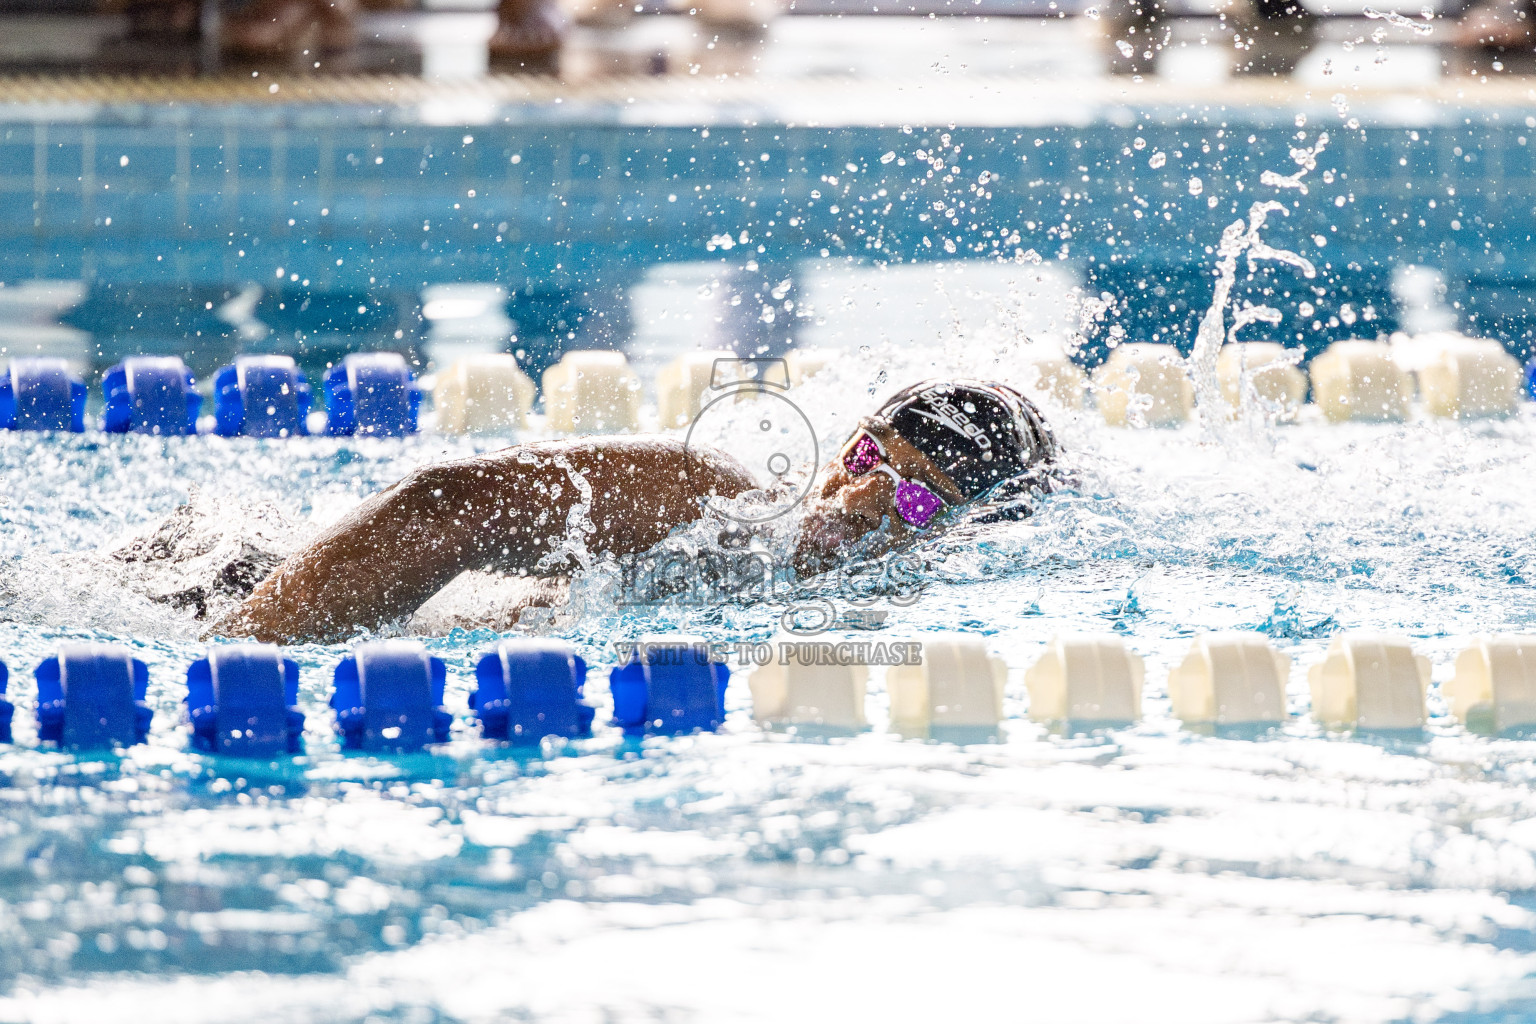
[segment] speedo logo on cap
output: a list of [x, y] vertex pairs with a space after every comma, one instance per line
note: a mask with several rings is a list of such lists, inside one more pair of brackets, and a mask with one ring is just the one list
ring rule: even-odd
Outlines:
[[982, 428], [973, 422], [966, 412], [939, 392], [922, 395], [923, 406], [912, 408], [913, 413], [947, 428], [972, 441], [982, 452], [981, 461], [992, 461], [992, 446], [990, 438]]

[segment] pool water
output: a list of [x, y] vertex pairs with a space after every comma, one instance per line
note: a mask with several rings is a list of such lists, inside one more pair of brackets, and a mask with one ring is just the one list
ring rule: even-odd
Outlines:
[[[1081, 485], [1048, 500], [1035, 518], [931, 539], [909, 554], [927, 579], [913, 603], [886, 603], [881, 639], [977, 633], [1011, 665], [1005, 733], [997, 743], [959, 746], [902, 740], [886, 731], [877, 669], [867, 735], [822, 743], [757, 728], [739, 675], [721, 734], [625, 743], [613, 729], [540, 757], [483, 745], [465, 704], [474, 659], [498, 634], [460, 629], [425, 641], [448, 665], [454, 741], [434, 754], [380, 761], [339, 754], [325, 703], [342, 646], [299, 646], [308, 756], [281, 766], [233, 764], [189, 752], [180, 707], [184, 666], [203, 651], [196, 606], [165, 599], [239, 542], [273, 558], [414, 466], [502, 444], [506, 439], [294, 440], [2, 435], [0, 642], [18, 707], [18, 745], [1, 753], [0, 1018], [34, 1020], [431, 1020], [930, 1019], [937, 1014], [1095, 1021], [1519, 1019], [1536, 975], [1536, 745], [1472, 737], [1437, 712], [1420, 742], [1326, 736], [1307, 716], [1305, 669], [1342, 628], [1405, 632], [1443, 678], [1468, 635], [1533, 629], [1535, 419], [1331, 426], [1320, 423], [1129, 431], [1047, 404]], [[30, 668], [66, 637], [120, 640], [151, 666], [152, 740], [116, 760], [36, 750], [29, 734]], [[1253, 741], [1194, 735], [1168, 716], [1164, 679], [1199, 631], [1261, 629], [1294, 658], [1291, 724]], [[1116, 631], [1149, 661], [1145, 720], [1131, 728], [1063, 738], [1025, 720], [1021, 673], [1056, 631]], [[1024, 354], [1020, 341], [984, 329], [936, 348], [869, 347], [794, 392], [826, 450], [885, 392], [932, 372], [1007, 375]], [[677, 628], [728, 641], [771, 637], [787, 599], [766, 602], [581, 609], [541, 628], [574, 643], [595, 668], [588, 694], [601, 706], [615, 642]], [[193, 540], [164, 564], [126, 563], [109, 553], [187, 504]], [[496, 592], [461, 579], [442, 603], [467, 622]]]
[[[1305, 670], [1342, 629], [1406, 633], [1443, 683], [1455, 653], [1478, 632], [1534, 631], [1536, 412], [1493, 421], [1339, 425], [1242, 419], [1129, 431], [1041, 397], [1077, 481], [1025, 521], [963, 527], [900, 553], [901, 586], [875, 590], [878, 630], [827, 635], [902, 641], [958, 632], [980, 636], [1011, 668], [1001, 737], [969, 745], [907, 741], [888, 729], [882, 672], [873, 671], [869, 733], [827, 741], [759, 729], [740, 670], [719, 734], [628, 742], [603, 722], [617, 646], [659, 630], [730, 642], [767, 640], [815, 584], [749, 601], [701, 580], [702, 600], [616, 601], [622, 571], [594, 562], [575, 581], [577, 603], [520, 631], [570, 640], [589, 662], [599, 727], [592, 739], [527, 753], [485, 745], [466, 706], [474, 660], [497, 640], [508, 596], [504, 581], [467, 574], [391, 633], [418, 635], [448, 664], [453, 741], [430, 754], [379, 760], [340, 753], [325, 700], [344, 645], [298, 646], [307, 754], [275, 765], [234, 763], [189, 751], [181, 683], [209, 622], [281, 556], [411, 469], [520, 438], [291, 439], [0, 436], [0, 656], [10, 668], [18, 742], [0, 755], [0, 1021], [605, 1021], [1037, 1019], [1055, 1021], [1505, 1021], [1536, 1015], [1536, 745], [1467, 735], [1433, 687], [1421, 737], [1328, 736], [1309, 716]], [[0, 179], [32, 215], [0, 222], [0, 271], [92, 281], [61, 308], [72, 331], [5, 335], [5, 346], [66, 342], [97, 369], [133, 349], [185, 351], [204, 375], [237, 348], [296, 352], [312, 371], [359, 346], [409, 348], [426, 370], [487, 338], [456, 335], [430, 313], [474, 288], [487, 336], [508, 345], [514, 324], [534, 370], [568, 347], [623, 345], [645, 378], [676, 352], [722, 343], [774, 354], [793, 341], [840, 350], [831, 368], [791, 392], [825, 456], [886, 394], [934, 374], [1025, 380], [1031, 337], [1065, 339], [1090, 363], [1123, 338], [1194, 345], [1223, 229], [1326, 123], [1332, 148], [1265, 237], [1314, 261], [1315, 279], [1270, 260], [1233, 263], [1234, 301], [1276, 305], [1283, 339], [1307, 348], [1440, 313], [1525, 351], [1529, 210], [1482, 183], [1529, 162], [1524, 108], [1403, 110], [1381, 95], [1354, 105], [1132, 110], [1118, 99], [1049, 113], [1068, 127], [923, 129], [798, 126], [633, 128], [623, 110], [567, 116], [546, 103], [511, 119], [445, 127], [382, 110], [342, 134], [336, 109], [107, 109], [68, 123], [18, 122], [0, 142]], [[121, 641], [150, 666], [151, 741], [112, 758], [36, 749], [31, 668], [69, 638]], [[1170, 717], [1164, 681], [1201, 631], [1259, 629], [1293, 659], [1288, 724], [1252, 739], [1195, 734]], [[1065, 736], [1028, 722], [1022, 674], [1059, 632], [1115, 632], [1148, 661], [1143, 719], [1132, 727]], [[1443, 271], [1449, 284], [1422, 310], [1400, 304], [1391, 275], [1410, 261]], [[702, 440], [742, 444], [740, 410]], [[707, 551], [707, 530], [676, 539]]]

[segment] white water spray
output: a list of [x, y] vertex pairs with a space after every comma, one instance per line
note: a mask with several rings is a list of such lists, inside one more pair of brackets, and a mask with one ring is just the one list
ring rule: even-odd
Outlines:
[[[1276, 200], [1253, 202], [1246, 219], [1235, 220], [1224, 230], [1218, 247], [1213, 300], [1201, 320], [1189, 364], [1196, 391], [1197, 409], [1207, 429], [1212, 429], [1226, 418], [1216, 373], [1217, 360], [1222, 344], [1233, 339], [1238, 329], [1254, 322], [1279, 323], [1280, 313], [1271, 307], [1247, 305], [1235, 311], [1230, 331], [1226, 324], [1226, 313], [1236, 274], [1238, 257], [1246, 256], [1249, 272], [1255, 272], [1258, 260], [1270, 260], [1295, 267], [1309, 280], [1317, 275], [1311, 261], [1294, 252], [1269, 246], [1260, 235], [1272, 211], [1288, 216], [1290, 209]], [[1266, 170], [1260, 181], [1277, 188], [1308, 192], [1303, 177], [1316, 168], [1317, 156], [1327, 147], [1328, 133], [1320, 133], [1314, 146], [1293, 148], [1289, 153], [1299, 170], [1289, 176]]]
[[[556, 535], [552, 533], [548, 539], [551, 549], [536, 562], [536, 571], [547, 574], [563, 570], [572, 562], [582, 570], [591, 569], [595, 559], [586, 546], [586, 538], [597, 531], [591, 517], [593, 497], [590, 482], [562, 455], [549, 456], [524, 450], [517, 453], [516, 460], [519, 464], [536, 467], [543, 465], [545, 461], [564, 471], [578, 497], [566, 514], [564, 534], [557, 544], [554, 539]], [[550, 503], [557, 501], [562, 490], [557, 484], [550, 492]]]
[[1426, 8], [1423, 16], [1425, 20], [1421, 22], [1417, 22], [1395, 11], [1382, 11], [1371, 6], [1366, 6], [1362, 12], [1367, 19], [1382, 20], [1396, 27], [1407, 29], [1421, 36], [1429, 36], [1433, 31], [1433, 26], [1430, 22], [1434, 14]]

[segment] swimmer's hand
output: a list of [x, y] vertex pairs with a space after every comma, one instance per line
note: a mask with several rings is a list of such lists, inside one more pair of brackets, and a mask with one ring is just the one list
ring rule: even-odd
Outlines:
[[471, 630], [488, 629], [504, 632], [523, 626], [538, 626], [552, 618], [550, 610], [562, 607], [569, 602], [569, 580], [562, 577], [523, 577], [471, 570], [460, 575], [415, 611], [405, 628], [408, 633], [429, 636], [445, 635], [456, 629]]
[[535, 626], [552, 618], [552, 610], [568, 605], [570, 598], [570, 580], [566, 578], [536, 578], [526, 580], [527, 586], [512, 604], [504, 607], [502, 619], [505, 623], [499, 622], [492, 625], [493, 629], [506, 630], [516, 626]]
[[826, 572], [843, 564], [856, 553], [859, 558], [877, 558], [893, 548], [902, 537], [910, 534], [911, 530], [904, 530], [901, 536], [894, 535], [891, 519], [874, 520], [866, 513], [836, 500], [810, 499], [801, 521], [800, 534], [795, 553], [795, 569], [800, 575], [805, 576]]

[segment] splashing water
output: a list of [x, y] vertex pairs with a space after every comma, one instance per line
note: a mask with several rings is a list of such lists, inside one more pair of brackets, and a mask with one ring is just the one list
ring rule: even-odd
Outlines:
[[1271, 170], [1263, 171], [1260, 179], [1263, 184], [1282, 189], [1298, 189], [1303, 196], [1309, 194], [1308, 185], [1302, 180], [1307, 173], [1316, 169], [1318, 156], [1326, 148], [1329, 138], [1327, 132], [1319, 133], [1316, 143], [1310, 147], [1294, 147], [1290, 149], [1290, 158], [1297, 164], [1299, 169], [1291, 175], [1283, 175]]
[[1426, 21], [1417, 22], [1395, 11], [1382, 11], [1371, 6], [1366, 6], [1362, 12], [1366, 18], [1376, 20], [1383, 20], [1394, 27], [1405, 28], [1420, 36], [1428, 36], [1433, 33], [1433, 25], [1428, 22], [1433, 12], [1426, 10], [1422, 13]]
[[[564, 472], [579, 496], [567, 512], [564, 531], [558, 544], [551, 544], [551, 549], [538, 560], [537, 567], [540, 572], [555, 572], [573, 563], [580, 569], [590, 569], [594, 560], [586, 545], [586, 538], [597, 531], [591, 518], [592, 498], [591, 483], [562, 455], [551, 456], [522, 450], [516, 460], [522, 465], [535, 466], [545, 459]], [[550, 492], [550, 501], [557, 501], [561, 494], [561, 489], [558, 485]]]
[[[1279, 323], [1279, 312], [1267, 306], [1248, 306], [1240, 310], [1230, 332], [1226, 326], [1226, 312], [1240, 256], [1246, 256], [1249, 273], [1255, 272], [1259, 259], [1296, 267], [1308, 280], [1317, 276], [1311, 261], [1292, 251], [1273, 247], [1264, 242], [1260, 234], [1271, 212], [1289, 216], [1289, 208], [1276, 200], [1261, 200], [1251, 204], [1247, 219], [1234, 221], [1224, 230], [1218, 246], [1213, 300], [1201, 320], [1189, 364], [1195, 387], [1198, 412], [1207, 431], [1216, 430], [1226, 417], [1215, 368], [1220, 348], [1242, 326], [1260, 321]], [[1299, 168], [1291, 176], [1265, 170], [1260, 181], [1274, 187], [1307, 191], [1302, 177], [1317, 167], [1317, 156], [1327, 147], [1328, 133], [1321, 133], [1313, 146], [1293, 148], [1290, 155]]]

